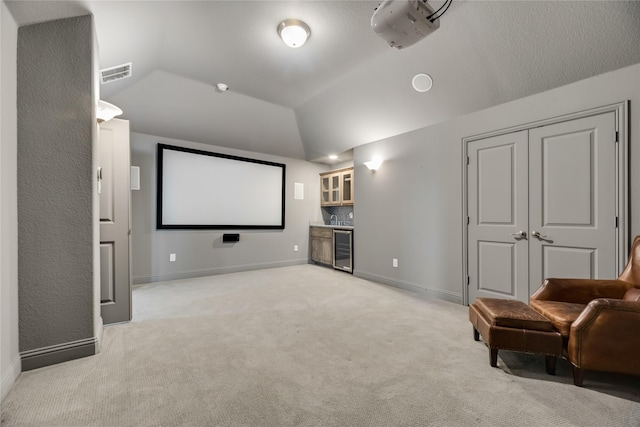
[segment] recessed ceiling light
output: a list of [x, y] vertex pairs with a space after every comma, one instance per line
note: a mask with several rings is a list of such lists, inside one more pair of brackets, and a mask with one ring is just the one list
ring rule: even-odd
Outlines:
[[221, 92], [226, 92], [228, 89], [229, 91], [229, 86], [227, 84], [223, 83], [217, 83], [216, 85], [217, 89]]
[[334, 160], [338, 159], [338, 156], [334, 154], [328, 156], [330, 160]]
[[311, 33], [309, 26], [301, 20], [293, 19], [288, 19], [283, 21], [278, 25], [277, 30], [279, 35], [287, 46], [294, 48], [298, 48], [305, 44]]
[[414, 76], [412, 80], [412, 85], [415, 90], [419, 92], [426, 92], [430, 90], [433, 84], [432, 78], [427, 74], [423, 73], [419, 73]]

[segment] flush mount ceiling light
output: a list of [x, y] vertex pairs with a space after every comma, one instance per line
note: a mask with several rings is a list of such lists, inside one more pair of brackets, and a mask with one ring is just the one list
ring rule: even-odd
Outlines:
[[294, 48], [301, 47], [307, 40], [310, 37], [311, 33], [309, 26], [301, 20], [293, 19], [287, 19], [280, 23], [277, 28], [279, 35], [287, 46]]
[[415, 90], [419, 92], [426, 92], [430, 90], [432, 86], [433, 82], [432, 78], [427, 74], [421, 73], [415, 75], [412, 80], [412, 85]]

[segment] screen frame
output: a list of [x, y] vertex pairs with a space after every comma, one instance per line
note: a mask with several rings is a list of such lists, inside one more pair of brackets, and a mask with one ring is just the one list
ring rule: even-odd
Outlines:
[[[162, 143], [157, 143], [157, 169], [156, 192], [156, 229], [171, 230], [247, 230], [283, 230], [285, 227], [285, 214], [286, 174], [286, 164], [273, 162], [220, 153], [213, 152], [171, 145]], [[281, 168], [282, 172], [281, 199], [281, 213], [280, 224], [276, 225], [271, 225], [259, 224], [255, 225], [235, 224], [165, 224], [163, 221], [163, 182], [164, 176], [163, 163], [165, 150], [170, 150], [214, 157], [235, 161], [239, 161], [271, 166]]]

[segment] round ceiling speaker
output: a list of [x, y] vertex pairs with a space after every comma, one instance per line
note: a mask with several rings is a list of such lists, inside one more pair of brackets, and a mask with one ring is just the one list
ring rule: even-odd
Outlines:
[[423, 73], [419, 73], [413, 77], [412, 81], [412, 85], [415, 90], [419, 92], [426, 92], [430, 90], [432, 86], [433, 82], [432, 78], [427, 74]]

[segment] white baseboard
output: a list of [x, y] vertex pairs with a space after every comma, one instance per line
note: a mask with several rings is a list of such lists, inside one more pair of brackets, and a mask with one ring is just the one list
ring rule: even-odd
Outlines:
[[2, 377], [1, 381], [0, 390], [1, 396], [0, 401], [4, 399], [21, 373], [21, 361], [19, 353], [15, 357], [8, 370], [2, 373]]
[[133, 283], [134, 286], [163, 281], [180, 280], [192, 278], [209, 276], [246, 271], [293, 266], [296, 265], [308, 264], [308, 258], [272, 262], [240, 265], [210, 269], [195, 270], [163, 275], [153, 276], [133, 276]]
[[398, 280], [377, 274], [369, 273], [357, 270], [354, 270], [353, 275], [365, 279], [375, 282], [418, 293], [423, 295], [459, 304], [463, 304], [462, 298], [462, 294], [443, 290], [427, 288], [417, 284]]
[[21, 367], [23, 371], [26, 371], [67, 361], [96, 354], [98, 350], [98, 337], [94, 337], [58, 344], [51, 346], [39, 348], [21, 352]]

